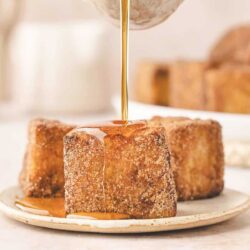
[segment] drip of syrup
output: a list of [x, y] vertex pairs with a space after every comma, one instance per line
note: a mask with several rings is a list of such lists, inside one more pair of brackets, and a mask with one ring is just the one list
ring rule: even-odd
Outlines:
[[75, 213], [68, 216], [70, 218], [78, 218], [82, 217], [88, 219], [105, 220], [119, 220], [130, 219], [130, 216], [126, 214], [112, 213], [101, 213], [97, 212], [91, 213], [79, 212], [81, 213]]
[[122, 89], [121, 94], [122, 120], [124, 121], [128, 121], [128, 50], [129, 34], [129, 30], [130, 10], [130, 0], [121, 0], [121, 8], [120, 6], [121, 12], [121, 26], [122, 54]]

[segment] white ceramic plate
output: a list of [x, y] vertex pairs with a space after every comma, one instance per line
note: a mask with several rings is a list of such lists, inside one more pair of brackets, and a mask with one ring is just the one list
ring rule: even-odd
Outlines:
[[199, 227], [216, 224], [230, 219], [240, 214], [250, 207], [250, 199], [248, 195], [232, 190], [226, 189], [221, 196], [210, 199], [195, 201], [178, 203], [178, 213], [177, 217], [170, 218], [143, 220], [127, 220], [105, 221], [98, 220], [61, 218], [37, 215], [32, 214], [22, 211], [15, 206], [15, 200], [17, 196], [20, 197], [21, 193], [19, 187], [12, 187], [3, 191], [0, 195], [0, 210], [7, 216], [23, 223], [41, 227], [63, 230], [85, 232], [108, 233], [137, 233], [154, 232], [178, 230]]

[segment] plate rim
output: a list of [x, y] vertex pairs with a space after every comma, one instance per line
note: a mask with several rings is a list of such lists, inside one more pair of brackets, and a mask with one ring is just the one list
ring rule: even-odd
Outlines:
[[[4, 202], [4, 195], [14, 189], [16, 194], [21, 189], [17, 186], [11, 186], [6, 188], [0, 192], [0, 211], [8, 217], [20, 222], [31, 225], [46, 228], [69, 231], [104, 233], [113, 233], [117, 234], [122, 233], [145, 233], [149, 232], [172, 231], [202, 227], [217, 224], [237, 216], [244, 212], [250, 208], [250, 197], [248, 194], [232, 189], [225, 188], [225, 191], [235, 192], [245, 197], [245, 201], [229, 210], [216, 212], [196, 214], [197, 215], [188, 215], [176, 217], [155, 219], [141, 219], [119, 220], [109, 220], [111, 221], [85, 219], [67, 218], [60, 218], [49, 216], [45, 216], [28, 213], [17, 208], [12, 207]], [[119, 227], [114, 225], [119, 223]]]

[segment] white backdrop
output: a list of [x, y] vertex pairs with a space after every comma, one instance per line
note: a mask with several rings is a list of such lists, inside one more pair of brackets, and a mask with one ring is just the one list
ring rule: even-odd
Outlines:
[[[178, 58], [191, 58], [196, 59], [205, 58], [209, 49], [215, 40], [227, 29], [234, 25], [250, 22], [250, 0], [186, 0], [180, 8], [168, 21], [150, 30], [134, 32], [131, 33], [131, 51], [130, 55], [131, 63], [131, 77], [132, 79], [136, 63], [143, 58], [166, 60]], [[82, 3], [82, 0], [24, 0], [26, 3], [23, 19], [31, 21], [52, 20], [68, 19], [86, 17], [93, 17], [97, 16], [96, 12], [90, 5]], [[114, 32], [113, 34], [117, 45], [114, 49], [115, 57], [113, 69], [114, 79], [113, 84], [119, 87], [118, 81], [120, 76], [119, 63], [119, 29], [113, 28]]]

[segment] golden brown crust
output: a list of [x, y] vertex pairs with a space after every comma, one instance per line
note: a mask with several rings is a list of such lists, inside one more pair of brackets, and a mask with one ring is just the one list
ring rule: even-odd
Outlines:
[[139, 64], [137, 70], [135, 82], [134, 87], [135, 85], [135, 99], [138, 101], [151, 104], [162, 105], [169, 105], [169, 80], [170, 74], [169, 70], [169, 65], [165, 63], [160, 63], [148, 62], [144, 61]]
[[207, 100], [206, 105], [207, 110], [224, 112], [237, 113], [241, 113], [250, 114], [250, 66], [227, 65], [227, 66], [222, 67], [215, 69], [208, 70], [205, 75], [206, 85]]
[[248, 25], [238, 27], [234, 28], [228, 32], [219, 40], [211, 51], [209, 60], [211, 65], [214, 66], [219, 66], [223, 64], [231, 63], [240, 64], [250, 64], [250, 26]]
[[20, 175], [20, 184], [25, 196], [43, 197], [52, 196], [64, 196], [64, 182], [63, 159], [63, 138], [68, 132], [74, 128], [74, 126], [66, 125], [56, 121], [52, 121], [41, 119], [35, 119], [30, 122], [29, 127], [29, 140], [23, 164], [23, 168]]
[[157, 117], [152, 119], [149, 123], [152, 125], [163, 125], [166, 130], [166, 137], [169, 144], [169, 148], [171, 156], [171, 162], [174, 172], [177, 191], [179, 200], [189, 200], [212, 197], [217, 195], [222, 192], [224, 185], [224, 156], [222, 140], [221, 127], [219, 123], [211, 120], [204, 121], [200, 120], [193, 120], [186, 118], [161, 118]]
[[183, 61], [181, 62], [177, 62], [172, 64], [171, 69], [171, 75], [169, 97], [170, 106], [178, 108], [193, 109], [201, 110], [204, 109], [205, 103], [204, 85], [203, 81], [204, 73], [207, 67], [206, 63], [202, 62], [188, 61]]
[[97, 137], [101, 134], [97, 131], [86, 134], [86, 129], [77, 129], [73, 131], [65, 137], [65, 191], [66, 211], [69, 213], [84, 212], [105, 212], [127, 214], [134, 218], [155, 218], [176, 216], [176, 191], [171, 167], [169, 161], [169, 154], [166, 146], [164, 129], [143, 127], [134, 129], [128, 133], [124, 131], [105, 130], [105, 135], [103, 139]]

